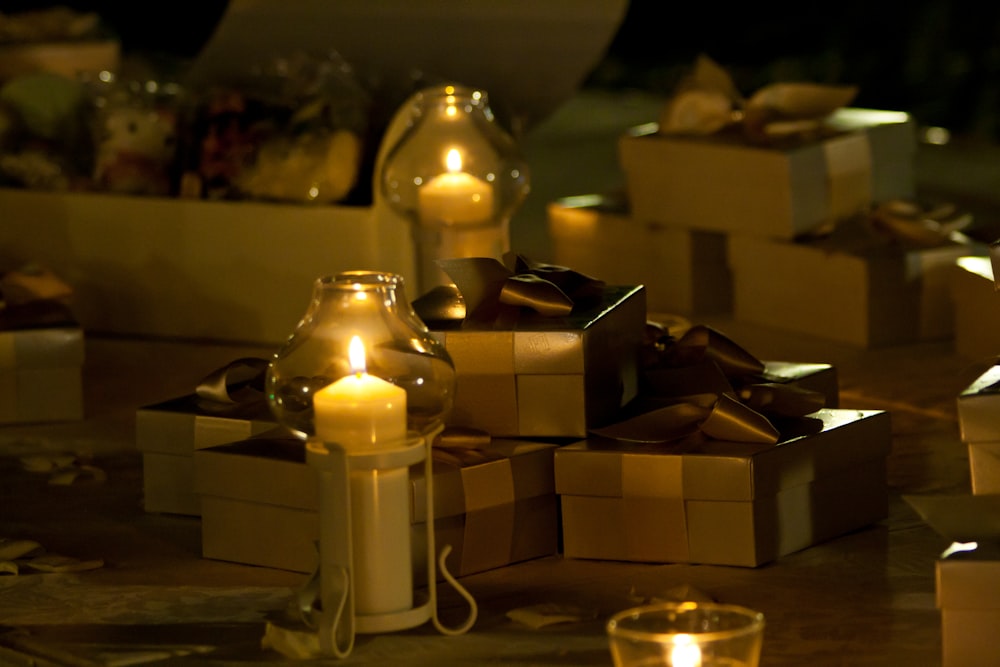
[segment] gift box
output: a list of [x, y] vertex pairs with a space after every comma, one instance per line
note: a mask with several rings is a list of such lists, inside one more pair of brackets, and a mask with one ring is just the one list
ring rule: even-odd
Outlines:
[[942, 495], [908, 496], [904, 498], [933, 529], [951, 543], [936, 560], [936, 602], [941, 614], [942, 667], [977, 667], [1000, 663], [1000, 647], [994, 639], [1000, 630], [1000, 531], [1000, 496], [996, 495]]
[[286, 205], [252, 201], [208, 201], [91, 193], [47, 192], [0, 188], [0, 210], [4, 211], [4, 225], [0, 225], [0, 244], [8, 261], [33, 261], [61, 268], [65, 278], [74, 284], [74, 308], [80, 322], [87, 332], [160, 336], [270, 344], [282, 343], [298, 322], [310, 299], [313, 282], [317, 277], [369, 265], [408, 276], [413, 275], [413, 245], [405, 221], [370, 206], [330, 206]]
[[[427, 299], [436, 293], [432, 292], [413, 303], [417, 311], [446, 348], [453, 361], [457, 378], [456, 395], [448, 426], [480, 429], [495, 437], [581, 437], [589, 428], [607, 423], [637, 394], [639, 357], [646, 321], [646, 292], [643, 286], [613, 286], [562, 266], [525, 264], [527, 259], [507, 257], [518, 266], [509, 268], [492, 258], [449, 259], [441, 263], [457, 286], [445, 289], [443, 304]], [[435, 319], [436, 312], [449, 312], [460, 303], [465, 314], [459, 319]]]
[[729, 441], [694, 436], [670, 443], [649, 444], [591, 437], [555, 451], [556, 491], [561, 500], [563, 549], [565, 557], [622, 561], [690, 563], [752, 567], [871, 524], [888, 516], [886, 460], [891, 444], [890, 418], [883, 410], [822, 409], [808, 417], [792, 420], [781, 428], [782, 437], [776, 445]]
[[954, 315], [954, 350], [961, 356], [975, 360], [989, 359], [1000, 353], [1000, 294], [996, 289], [991, 261], [988, 257], [970, 255], [958, 258], [951, 269], [950, 282], [950, 293]]
[[842, 244], [831, 241], [792, 242], [742, 234], [728, 236], [728, 256], [733, 276], [733, 316], [738, 320], [865, 347], [949, 339], [954, 331], [954, 318], [949, 281], [952, 266], [958, 258], [973, 252], [972, 244], [951, 242], [935, 247], [906, 249], [883, 240], [866, 239]]
[[660, 133], [657, 123], [634, 128], [619, 140], [619, 160], [625, 175], [628, 196], [634, 218], [682, 227], [790, 239], [832, 221], [858, 213], [874, 202], [915, 195], [914, 161], [916, 149], [915, 124], [906, 113], [842, 107], [831, 115], [822, 138], [787, 139], [768, 145], [751, 144], [740, 131], [725, 131], [706, 136], [679, 136]]
[[243, 439], [275, 428], [275, 420], [267, 403], [262, 398], [232, 403], [208, 400], [195, 393], [140, 408], [136, 413], [136, 445], [142, 455], [143, 469], [143, 501], [146, 512], [158, 512], [197, 516], [201, 513], [199, 499], [195, 489], [194, 453], [198, 450]]
[[1000, 494], [1000, 365], [993, 365], [979, 376], [958, 395], [956, 404], [960, 438], [968, 448], [972, 490], [974, 494]]
[[83, 330], [66, 307], [59, 302], [40, 300], [0, 309], [0, 422], [4, 424], [79, 420], [83, 418], [82, 368], [85, 355]]
[[[290, 437], [264, 433], [255, 438], [195, 451], [197, 489], [201, 499], [202, 549], [203, 557], [310, 573], [318, 563], [317, 541], [319, 536], [318, 489], [317, 474], [306, 465], [303, 443]], [[554, 489], [553, 458], [555, 444], [495, 439], [479, 450], [436, 452], [433, 462], [434, 482], [435, 540], [438, 554], [446, 544], [453, 547], [446, 564], [453, 575], [462, 576], [558, 552], [558, 505]], [[411, 467], [412, 546], [417, 578], [426, 570], [426, 492], [424, 463]]]
[[721, 233], [668, 225], [633, 217], [624, 199], [595, 195], [563, 198], [547, 205], [548, 230], [552, 240], [554, 261], [616, 284], [645, 286], [649, 312], [694, 315], [728, 313], [731, 308], [732, 284], [726, 257], [725, 235]]

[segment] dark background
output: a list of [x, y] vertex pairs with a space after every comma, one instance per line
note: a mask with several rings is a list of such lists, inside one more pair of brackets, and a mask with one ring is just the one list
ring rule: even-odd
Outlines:
[[[728, 69], [745, 94], [769, 82], [796, 80], [859, 85], [860, 92], [854, 106], [909, 111], [921, 124], [947, 127], [954, 135], [995, 143], [1000, 137], [1000, 5], [993, 3], [951, 2], [932, 0], [905, 2], [846, 2], [831, 4], [802, 3], [783, 13], [787, 7], [766, 3], [669, 3], [658, 0], [632, 0], [628, 12], [604, 59], [585, 80], [588, 87], [668, 93], [700, 52], [708, 55]], [[126, 54], [141, 51], [181, 59], [193, 57], [205, 43], [225, 9], [226, 0], [201, 0], [197, 3], [68, 1], [60, 3], [14, 0], [0, 3], [0, 12], [7, 13], [57, 4], [98, 12], [120, 39]]]

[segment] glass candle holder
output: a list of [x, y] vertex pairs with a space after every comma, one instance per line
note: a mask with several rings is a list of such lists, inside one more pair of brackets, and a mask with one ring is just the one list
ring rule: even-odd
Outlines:
[[633, 608], [618, 613], [609, 620], [606, 627], [615, 667], [758, 667], [763, 640], [764, 618], [762, 613], [743, 607], [725, 604], [684, 602], [680, 603], [665, 603]]
[[398, 140], [387, 152], [379, 179], [385, 199], [397, 211], [412, 221], [417, 255], [418, 288], [423, 292], [451, 282], [434, 260], [463, 257], [493, 257], [499, 259], [510, 249], [509, 232], [510, 218], [523, 202], [530, 188], [528, 169], [513, 138], [495, 120], [485, 91], [456, 85], [426, 88], [412, 96], [398, 113], [406, 116], [405, 127]]
[[456, 379], [453, 362], [443, 345], [435, 339], [414, 311], [406, 295], [403, 278], [395, 274], [371, 271], [352, 271], [321, 277], [315, 281], [311, 300], [306, 312], [294, 331], [270, 362], [266, 380], [266, 391], [271, 408], [278, 421], [299, 437], [307, 439], [315, 435], [314, 398], [319, 391], [337, 380], [356, 372], [351, 360], [351, 340], [357, 337], [364, 345], [364, 372], [402, 388], [406, 393], [407, 430], [424, 434], [443, 422], [453, 405]]

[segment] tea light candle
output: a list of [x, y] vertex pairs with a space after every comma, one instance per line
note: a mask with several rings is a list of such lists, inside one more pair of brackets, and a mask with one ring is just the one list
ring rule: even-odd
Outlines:
[[[355, 611], [359, 616], [404, 611], [412, 607], [413, 592], [410, 541], [409, 473], [407, 468], [383, 470], [351, 470], [350, 475], [351, 515], [354, 552]], [[367, 373], [364, 345], [356, 335], [350, 342], [349, 357], [353, 374], [340, 379], [314, 394], [315, 432], [319, 441], [339, 443], [349, 453], [369, 452], [373, 449], [399, 446], [407, 436], [406, 390]]]
[[418, 190], [418, 209], [421, 220], [426, 224], [466, 225], [485, 224], [493, 218], [493, 190], [488, 182], [462, 171], [462, 156], [458, 149], [451, 148], [447, 153], [445, 160], [447, 171], [431, 179]]

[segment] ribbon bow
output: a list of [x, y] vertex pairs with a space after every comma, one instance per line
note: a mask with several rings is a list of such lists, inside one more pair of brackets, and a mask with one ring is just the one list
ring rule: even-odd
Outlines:
[[[605, 283], [562, 266], [535, 262], [515, 253], [506, 253], [503, 263], [493, 258], [480, 257], [438, 260], [438, 263], [454, 282], [454, 287], [434, 290], [414, 301], [414, 307], [420, 317], [426, 322], [454, 321], [459, 314], [468, 325], [491, 325], [501, 328], [508, 326], [518, 319], [524, 309], [543, 317], [556, 317], [569, 315], [577, 306], [589, 303], [601, 294]], [[464, 308], [455, 307], [457, 299], [463, 303]]]
[[825, 241], [840, 250], [860, 252], [873, 246], [895, 245], [911, 248], [933, 248], [953, 244], [971, 244], [971, 239], [963, 232], [973, 221], [973, 215], [948, 202], [933, 204], [901, 199], [894, 199], [873, 205], [870, 209], [858, 215], [830, 223], [801, 236], [798, 240], [806, 242]]
[[834, 86], [805, 83], [776, 83], [761, 88], [748, 98], [741, 95], [729, 74], [709, 57], [701, 54], [697, 59], [691, 73], [681, 82], [662, 110], [659, 121], [659, 133], [678, 135], [711, 135], [733, 126], [740, 126], [749, 139], [763, 140], [804, 135], [821, 129], [823, 119], [837, 109], [846, 106], [854, 99], [858, 91], [855, 86]]
[[265, 386], [266, 372], [269, 364], [267, 360], [254, 357], [242, 357], [234, 360], [225, 365], [214, 370], [204, 377], [197, 385], [195, 393], [199, 400], [199, 406], [209, 411], [216, 412], [231, 409], [236, 406], [247, 406], [265, 403]]
[[762, 362], [722, 333], [703, 325], [694, 325], [677, 340], [668, 335], [653, 339], [657, 354], [643, 374], [643, 394], [633, 409], [637, 414], [611, 425], [591, 431], [597, 435], [625, 441], [652, 443], [673, 441], [697, 434], [716, 439], [753, 443], [776, 444], [781, 437], [771, 418], [803, 417], [820, 409], [826, 404], [822, 393], [784, 384], [765, 381], [763, 375], [765, 367]]

